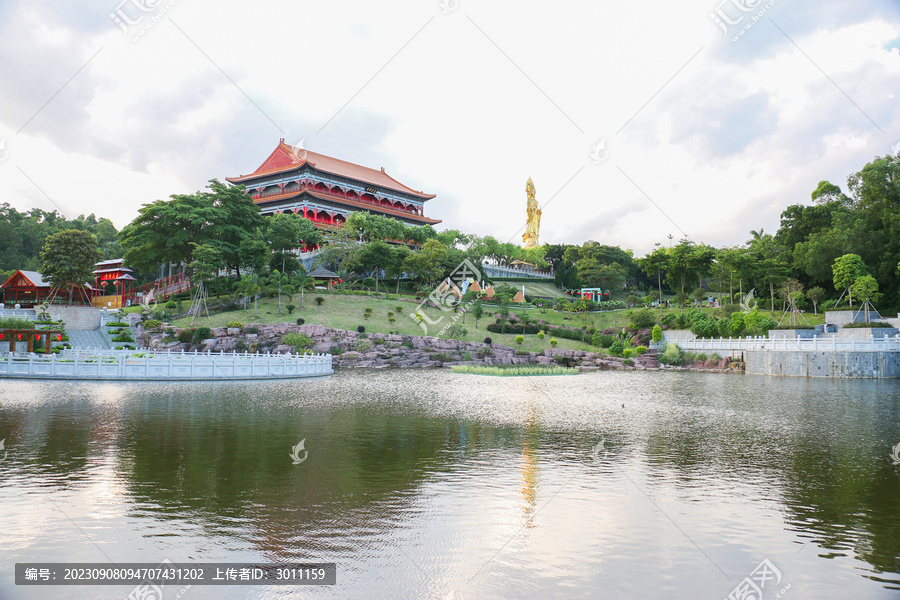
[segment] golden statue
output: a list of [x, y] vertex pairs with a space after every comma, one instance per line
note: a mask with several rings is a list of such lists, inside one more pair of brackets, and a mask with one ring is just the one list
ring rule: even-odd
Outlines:
[[539, 231], [541, 215], [541, 211], [535, 198], [535, 187], [530, 177], [526, 183], [527, 203], [527, 221], [525, 233], [523, 235], [524, 248], [528, 249], [539, 245]]

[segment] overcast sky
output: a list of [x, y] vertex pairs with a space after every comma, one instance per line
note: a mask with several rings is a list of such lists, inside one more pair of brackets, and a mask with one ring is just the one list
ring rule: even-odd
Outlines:
[[426, 204], [426, 215], [445, 221], [438, 226], [520, 242], [525, 218], [525, 181], [532, 177], [543, 211], [541, 242], [572, 243], [594, 240], [644, 253], [670, 235], [717, 245], [744, 243], [751, 229], [775, 230], [786, 205], [807, 202], [820, 179], [846, 187], [846, 177], [900, 142], [900, 3], [896, 0], [688, 0], [668, 2], [615, 1], [482, 3], [469, 0], [368, 2], [149, 0], [102, 1], [2, 0], [0, 13], [0, 200], [20, 209], [59, 209], [69, 218], [93, 212], [124, 227], [144, 203], [202, 189], [208, 180], [253, 172], [283, 137], [287, 142], [387, 172], [411, 187], [438, 195]]

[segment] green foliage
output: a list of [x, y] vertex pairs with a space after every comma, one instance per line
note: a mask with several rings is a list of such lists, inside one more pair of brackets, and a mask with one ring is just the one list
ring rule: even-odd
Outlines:
[[855, 322], [843, 325], [842, 328], [891, 328], [895, 326], [887, 322], [883, 321], [870, 321], [868, 322]]
[[631, 358], [635, 353], [633, 348], [624, 348], [622, 352], [622, 356], [626, 358]]
[[316, 344], [308, 335], [301, 333], [288, 332], [281, 336], [281, 342], [282, 344], [294, 347], [295, 351], [301, 349], [310, 348]]
[[665, 365], [678, 366], [683, 364], [685, 359], [684, 353], [682, 351], [675, 343], [668, 343], [664, 351], [659, 355], [659, 362]]
[[292, 304], [287, 304], [286, 307], [288, 314], [292, 314], [293, 311], [297, 308], [296, 305]]
[[460, 323], [454, 323], [449, 326], [447, 330], [447, 334], [448, 338], [459, 339], [463, 338], [468, 334], [468, 330]]
[[150, 319], [143, 321], [142, 326], [147, 330], [154, 330], [158, 329], [162, 326], [162, 322], [159, 320], [153, 319]]
[[333, 344], [330, 350], [330, 354], [337, 356], [342, 354], [343, 350], [341, 346], [337, 344]]
[[658, 343], [662, 340], [662, 330], [659, 324], [653, 326], [652, 333], [652, 338], [653, 342]]
[[528, 376], [551, 375], [573, 375], [578, 374], [578, 369], [549, 365], [495, 365], [491, 366], [473, 365], [456, 365], [450, 368], [453, 373], [482, 375], [499, 376]]
[[213, 338], [211, 328], [204, 326], [195, 329], [193, 333], [192, 341], [195, 343], [199, 343], [203, 340]]
[[170, 300], [165, 303], [164, 308], [167, 310], [174, 310], [177, 308], [177, 304], [174, 300]]
[[516, 335], [515, 342], [518, 344], [522, 344], [524, 341], [524, 336], [520, 335], [518, 335], [517, 337]]
[[93, 279], [94, 264], [99, 261], [101, 257], [96, 236], [86, 231], [76, 230], [63, 230], [48, 237], [41, 252], [41, 275], [54, 286], [68, 289], [71, 293], [75, 285], [80, 285]]
[[16, 317], [8, 317], [6, 318], [0, 318], [0, 329], [20, 329], [31, 330], [36, 329], [35, 324], [29, 320]]
[[634, 360], [630, 358], [627, 358], [622, 361], [622, 363], [623, 365], [628, 366], [633, 366], [634, 364]]
[[550, 339], [550, 343], [552, 347], [556, 347], [558, 343], [558, 341], [555, 337]]
[[481, 346], [476, 351], [477, 356], [482, 359], [488, 356], [493, 356], [493, 348], [486, 346]]
[[632, 329], [639, 329], [652, 327], [656, 322], [656, 313], [655, 313], [649, 309], [643, 308], [631, 311], [629, 315]]
[[324, 297], [320, 296], [316, 296], [314, 299], [317, 305], [321, 305], [324, 303], [325, 299]]
[[613, 344], [615, 340], [614, 336], [608, 334], [598, 333], [593, 334], [591, 341], [592, 345], [604, 348], [609, 348]]
[[537, 335], [538, 339], [543, 340], [545, 337], [545, 333], [542, 331], [538, 331]]
[[122, 333], [112, 338], [112, 341], [117, 342], [133, 342], [136, 340], [132, 336], [126, 333]]
[[372, 344], [367, 340], [358, 340], [355, 344], [354, 349], [358, 352], [366, 352], [372, 350]]
[[610, 345], [609, 349], [611, 356], [621, 357], [624, 352], [624, 345], [622, 341], [616, 340]]
[[228, 321], [225, 325], [226, 328], [236, 328], [240, 330], [243, 330], [244, 325], [241, 321], [233, 320], [232, 321]]
[[647, 348], [647, 347], [643, 345], [640, 345], [633, 349], [637, 355], [642, 355], [646, 353], [648, 349]]

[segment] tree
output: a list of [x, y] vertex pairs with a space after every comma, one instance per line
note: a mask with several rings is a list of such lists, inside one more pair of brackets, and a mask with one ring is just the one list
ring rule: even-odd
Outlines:
[[311, 277], [305, 268], [302, 266], [293, 274], [293, 278], [291, 284], [294, 288], [300, 291], [301, 295], [301, 303], [300, 308], [304, 308], [304, 291], [314, 289], [314, 278]]
[[239, 249], [239, 257], [241, 268], [255, 272], [259, 272], [265, 269], [270, 252], [264, 241], [258, 236], [248, 236], [241, 241]]
[[651, 278], [655, 273], [657, 281], [659, 296], [660, 317], [662, 317], [663, 305], [662, 299], [661, 276], [662, 271], [667, 269], [669, 257], [667, 250], [661, 247], [657, 247], [654, 251], [638, 261], [641, 269]]
[[449, 248], [435, 239], [428, 239], [423, 245], [422, 250], [410, 254], [403, 262], [403, 271], [411, 274], [418, 278], [425, 284], [434, 285], [439, 277], [445, 272], [442, 264], [449, 254]]
[[708, 271], [712, 263], [715, 253], [713, 249], [705, 245], [697, 245], [687, 239], [682, 239], [678, 245], [668, 249], [669, 258], [667, 274], [667, 280], [671, 288], [680, 290], [680, 306], [683, 313], [683, 303], [686, 296], [685, 289], [687, 285], [699, 284], [703, 275]]
[[382, 270], [386, 270], [394, 263], [395, 257], [395, 252], [394, 247], [381, 240], [377, 240], [368, 243], [363, 246], [360, 252], [355, 255], [352, 264], [347, 264], [351, 269], [361, 271], [364, 275], [375, 278], [375, 291], [378, 292], [378, 283], [380, 276]]
[[292, 278], [279, 272], [278, 270], [273, 270], [267, 280], [267, 288], [278, 296], [278, 314], [281, 315], [281, 299], [282, 295], [287, 295], [289, 303], [292, 296], [296, 291], [292, 284]]
[[850, 286], [861, 276], [868, 274], [868, 269], [860, 256], [856, 254], [845, 254], [835, 260], [832, 266], [833, 279], [836, 290], [842, 292], [849, 289], [849, 303], [852, 308], [852, 299], [853, 291]]
[[796, 325], [795, 318], [798, 313], [797, 303], [800, 301], [803, 295], [804, 287], [802, 283], [793, 278], [788, 278], [782, 282], [779, 288], [779, 292], [785, 302], [786, 308], [789, 312], [789, 322], [791, 326]]
[[66, 230], [52, 235], [47, 238], [40, 256], [42, 262], [41, 273], [55, 288], [66, 287], [69, 293], [69, 304], [73, 301], [75, 285], [81, 285], [92, 279], [92, 273], [95, 263], [99, 261], [101, 256], [97, 246], [97, 237], [87, 231], [73, 230]]
[[223, 262], [226, 268], [233, 269], [240, 275], [240, 264], [239, 251], [241, 242], [245, 237], [252, 236], [263, 223], [263, 218], [258, 207], [242, 185], [234, 186], [221, 183], [216, 179], [211, 179], [208, 186], [209, 192], [200, 193], [202, 200], [209, 203], [214, 211], [214, 218], [210, 225], [215, 244], [220, 248]]
[[271, 249], [278, 255], [280, 255], [281, 265], [281, 272], [285, 272], [286, 253], [298, 245], [300, 238], [300, 228], [299, 219], [303, 219], [290, 211], [284, 213], [280, 213], [268, 218], [266, 222], [265, 237]]
[[813, 303], [814, 309], [814, 314], [818, 315], [817, 314], [817, 306], [821, 301], [825, 294], [825, 290], [822, 288], [817, 286], [812, 288], [807, 291], [807, 298]]
[[[258, 297], [266, 285], [266, 278], [260, 276], [257, 272], [250, 275], [244, 275], [235, 285], [236, 289], [241, 291], [245, 298], [254, 298], [254, 318], [258, 317]], [[246, 302], [245, 309], [246, 311]]]
[[475, 328], [478, 329], [478, 320], [484, 316], [484, 312], [482, 300], [479, 296], [474, 302], [472, 309], [472, 313], [475, 320]]
[[850, 287], [851, 291], [863, 305], [865, 310], [865, 322], [869, 323], [869, 307], [871, 302], [878, 302], [881, 296], [878, 292], [879, 286], [877, 281], [873, 276], [865, 274], [857, 277]]

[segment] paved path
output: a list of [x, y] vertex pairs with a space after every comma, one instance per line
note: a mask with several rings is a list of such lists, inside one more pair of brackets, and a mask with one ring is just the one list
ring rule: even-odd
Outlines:
[[69, 330], [68, 334], [70, 338], [70, 344], [75, 348], [96, 349], [94, 348], [105, 349], [111, 348], [101, 333], [99, 328], [95, 330]]

